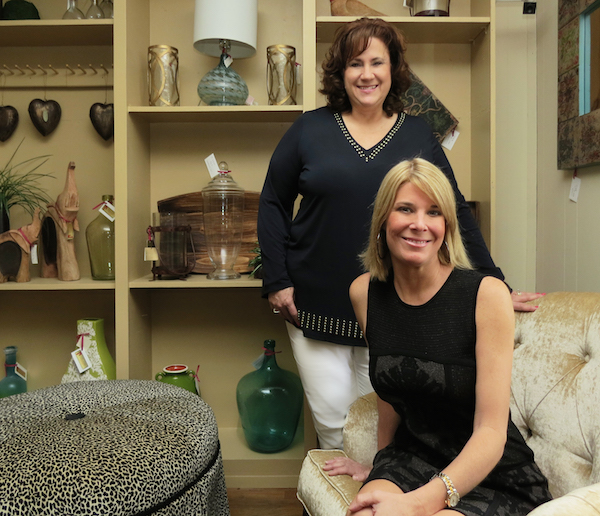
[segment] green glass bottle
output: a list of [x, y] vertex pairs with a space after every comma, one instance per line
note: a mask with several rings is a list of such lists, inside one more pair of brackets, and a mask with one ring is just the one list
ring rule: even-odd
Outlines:
[[27, 392], [27, 381], [16, 373], [16, 362], [17, 348], [14, 346], [9, 346], [4, 349], [5, 357], [5, 363], [6, 377], [0, 381], [0, 398], [4, 398], [13, 395]]
[[100, 212], [96, 218], [87, 226], [86, 235], [92, 278], [95, 280], [115, 280], [115, 248], [114, 225], [114, 201], [112, 195], [102, 195], [102, 202], [99, 206]]
[[296, 374], [280, 368], [277, 364], [274, 350], [275, 346], [275, 340], [265, 340], [264, 345], [264, 359], [261, 368], [242, 377], [237, 386], [236, 394], [238, 408], [245, 437], [250, 448], [255, 451], [269, 453], [281, 451], [290, 446], [293, 441], [300, 417], [303, 404], [303, 391], [300, 379]]

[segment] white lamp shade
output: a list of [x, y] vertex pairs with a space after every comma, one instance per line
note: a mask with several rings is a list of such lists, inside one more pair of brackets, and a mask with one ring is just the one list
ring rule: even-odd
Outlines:
[[219, 57], [222, 51], [219, 45], [221, 40], [230, 40], [231, 48], [228, 53], [234, 58], [245, 58], [253, 56], [256, 52], [257, 38], [257, 0], [195, 0], [194, 39], [194, 47], [199, 51], [210, 56]]

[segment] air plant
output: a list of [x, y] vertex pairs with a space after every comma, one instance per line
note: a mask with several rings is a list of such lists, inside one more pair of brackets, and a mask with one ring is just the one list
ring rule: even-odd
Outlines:
[[49, 155], [39, 156], [27, 159], [18, 163], [14, 163], [17, 153], [23, 142], [22, 140], [4, 167], [0, 169], [0, 215], [6, 216], [5, 220], [8, 221], [8, 215], [12, 206], [20, 206], [32, 216], [36, 207], [44, 208], [52, 199], [48, 195], [38, 184], [41, 179], [47, 177], [55, 178], [50, 174], [38, 172], [38, 169], [48, 161]]

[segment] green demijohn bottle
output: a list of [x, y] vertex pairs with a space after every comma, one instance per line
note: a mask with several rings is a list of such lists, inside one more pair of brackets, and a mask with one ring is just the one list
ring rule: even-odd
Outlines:
[[303, 404], [303, 391], [300, 379], [296, 374], [280, 368], [277, 364], [274, 350], [275, 346], [275, 340], [265, 340], [264, 345], [264, 358], [261, 368], [242, 377], [237, 386], [236, 395], [238, 408], [245, 437], [250, 448], [255, 451], [265, 453], [271, 453], [281, 451], [290, 446], [293, 441], [300, 417]]
[[86, 227], [86, 235], [92, 278], [95, 280], [115, 280], [115, 249], [114, 226], [114, 201], [112, 195], [102, 195], [102, 202], [99, 206], [99, 215]]
[[16, 373], [16, 362], [17, 348], [14, 346], [9, 346], [4, 349], [5, 357], [5, 363], [6, 377], [0, 381], [0, 398], [4, 398], [13, 395], [27, 392], [27, 381]]

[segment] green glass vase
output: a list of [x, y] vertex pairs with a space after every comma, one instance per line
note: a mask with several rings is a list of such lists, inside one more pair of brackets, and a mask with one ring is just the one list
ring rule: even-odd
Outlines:
[[264, 345], [264, 359], [261, 368], [242, 377], [237, 386], [236, 395], [238, 408], [245, 437], [250, 448], [255, 451], [265, 453], [271, 453], [281, 451], [290, 446], [293, 441], [300, 417], [303, 404], [303, 391], [300, 379], [296, 374], [280, 368], [277, 364], [274, 350], [275, 346], [275, 340], [265, 340]]
[[95, 280], [115, 280], [115, 256], [114, 213], [112, 209], [114, 205], [113, 195], [102, 195], [102, 202], [99, 206], [100, 212], [96, 218], [86, 227], [86, 237], [92, 278]]
[[17, 348], [14, 346], [9, 346], [4, 349], [5, 357], [5, 366], [6, 374], [5, 378], [0, 381], [0, 398], [4, 398], [13, 395], [27, 392], [27, 381], [16, 373], [16, 362]]

